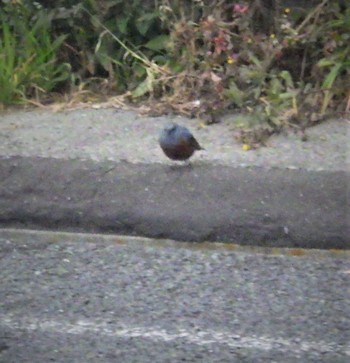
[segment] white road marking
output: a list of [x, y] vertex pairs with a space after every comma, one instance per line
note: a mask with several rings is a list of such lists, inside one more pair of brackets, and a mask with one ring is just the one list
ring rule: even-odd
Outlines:
[[233, 348], [258, 349], [256, 350], [296, 353], [312, 351], [320, 354], [336, 352], [350, 357], [350, 346], [340, 346], [337, 342], [315, 341], [302, 341], [297, 338], [289, 340], [287, 339], [262, 336], [242, 336], [233, 334], [229, 332], [210, 330], [200, 330], [178, 329], [171, 332], [165, 330], [157, 327], [149, 327], [143, 326], [131, 327], [126, 324], [116, 323], [117, 328], [106, 322], [87, 320], [80, 320], [73, 323], [67, 322], [63, 320], [43, 320], [33, 317], [16, 317], [9, 315], [0, 315], [0, 325], [17, 330], [21, 330], [67, 334], [81, 335], [85, 333], [95, 333], [106, 336], [126, 339], [133, 338], [148, 339], [157, 342], [168, 342], [176, 340], [184, 340], [191, 344], [202, 346], [212, 344], [219, 344]]

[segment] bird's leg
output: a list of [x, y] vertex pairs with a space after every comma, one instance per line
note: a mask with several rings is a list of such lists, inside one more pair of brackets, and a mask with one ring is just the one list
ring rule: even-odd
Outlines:
[[191, 162], [190, 159], [189, 159], [185, 160], [185, 161], [183, 165], [184, 167], [191, 168], [193, 167]]

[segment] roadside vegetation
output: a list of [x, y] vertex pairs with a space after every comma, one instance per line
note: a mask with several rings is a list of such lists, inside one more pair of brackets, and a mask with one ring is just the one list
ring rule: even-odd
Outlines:
[[240, 139], [251, 147], [263, 143], [265, 138], [287, 126], [301, 130], [331, 115], [345, 115], [350, 109], [350, 7], [345, 0], [305, 1], [315, 4], [306, 8], [283, 8], [283, 1], [271, 0], [233, 1], [187, 0], [80, 0], [35, 1], [23, 0], [0, 0], [0, 107], [12, 104], [28, 104], [43, 105], [61, 100], [72, 103], [105, 100], [112, 96], [118, 96], [118, 102], [142, 104], [157, 113], [176, 112], [200, 117], [208, 123], [218, 122], [224, 113], [240, 113], [232, 120], [240, 131]]

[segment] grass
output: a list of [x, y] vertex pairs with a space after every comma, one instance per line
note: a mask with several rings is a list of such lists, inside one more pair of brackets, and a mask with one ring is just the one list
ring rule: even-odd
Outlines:
[[25, 19], [19, 19], [14, 25], [10, 25], [2, 15], [0, 18], [0, 25], [2, 36], [0, 39], [0, 104], [6, 105], [11, 104], [20, 104], [25, 102], [31, 97], [36, 97], [40, 94], [51, 92], [59, 83], [68, 79], [70, 74], [70, 66], [65, 63], [60, 65], [57, 61], [57, 53], [66, 36], [62, 35], [53, 40], [49, 32], [49, 25], [45, 15], [41, 13], [32, 27]]

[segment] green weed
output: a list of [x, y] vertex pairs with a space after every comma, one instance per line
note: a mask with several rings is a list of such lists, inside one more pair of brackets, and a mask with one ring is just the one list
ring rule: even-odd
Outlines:
[[49, 32], [49, 25], [47, 16], [42, 12], [31, 26], [29, 23], [29, 19], [24, 16], [18, 17], [14, 23], [10, 24], [2, 13], [0, 17], [0, 98], [0, 104], [22, 103], [26, 101], [28, 97], [32, 97], [52, 91], [59, 83], [68, 79], [70, 68], [68, 64], [57, 63], [57, 52], [66, 37], [62, 35], [53, 40]]

